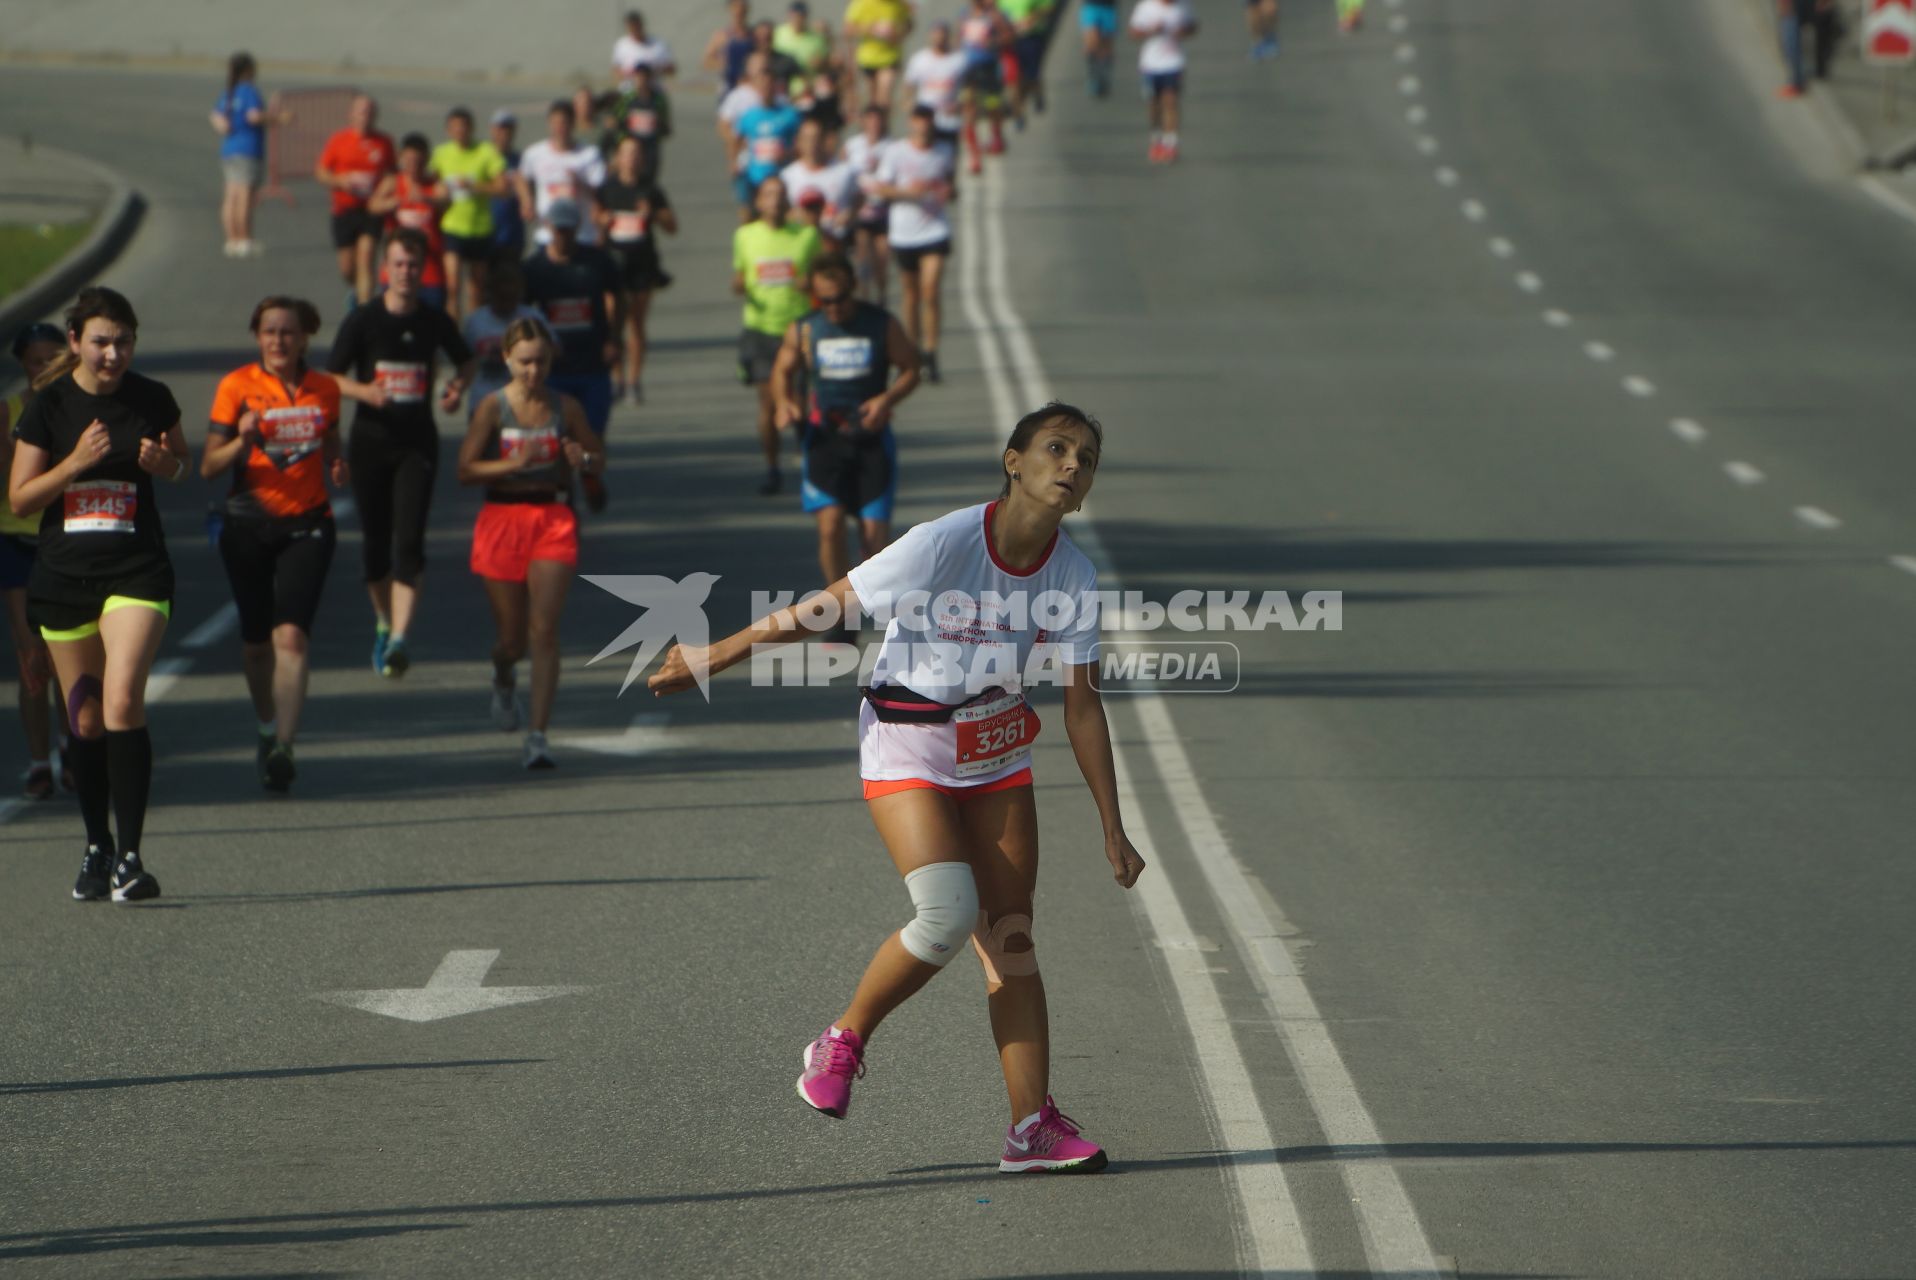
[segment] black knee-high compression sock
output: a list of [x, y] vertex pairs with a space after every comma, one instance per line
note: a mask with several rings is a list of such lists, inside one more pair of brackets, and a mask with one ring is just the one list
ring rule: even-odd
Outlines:
[[121, 854], [139, 850], [149, 795], [152, 765], [152, 748], [148, 729], [143, 726], [137, 729], [110, 731], [106, 735], [106, 765]]
[[88, 842], [104, 850], [113, 848], [111, 828], [109, 824], [110, 792], [107, 741], [105, 736], [88, 739], [75, 734], [69, 738], [65, 757], [71, 766]]

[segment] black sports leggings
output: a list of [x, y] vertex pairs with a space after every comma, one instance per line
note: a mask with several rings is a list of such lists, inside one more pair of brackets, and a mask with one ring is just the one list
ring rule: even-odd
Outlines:
[[409, 586], [415, 585], [426, 563], [425, 537], [439, 457], [439, 438], [436, 428], [426, 431], [397, 431], [379, 424], [363, 421], [354, 423], [348, 444], [348, 460], [363, 539], [365, 581], [376, 582], [389, 578]]

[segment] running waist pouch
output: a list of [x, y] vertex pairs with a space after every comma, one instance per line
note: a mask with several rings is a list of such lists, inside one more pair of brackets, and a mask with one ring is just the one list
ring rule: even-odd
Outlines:
[[1003, 697], [1009, 691], [1002, 688], [991, 688], [959, 704], [944, 704], [903, 686], [867, 686], [860, 689], [861, 696], [870, 704], [877, 719], [886, 723], [948, 724], [959, 709], [972, 704]]

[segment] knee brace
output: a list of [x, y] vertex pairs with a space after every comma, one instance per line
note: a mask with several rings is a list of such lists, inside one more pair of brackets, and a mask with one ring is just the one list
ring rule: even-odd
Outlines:
[[[994, 924], [990, 923], [988, 914], [981, 910], [977, 915], [972, 941], [984, 967], [988, 988], [994, 991], [1002, 986], [1007, 976], [1032, 976], [1038, 973], [1031, 916], [1023, 914], [1004, 915]], [[1006, 950], [1006, 945], [1013, 937], [1023, 937], [1029, 945], [1026, 950], [1014, 952]]]
[[979, 914], [979, 900], [971, 867], [963, 862], [936, 862], [907, 873], [904, 882], [915, 906], [915, 916], [900, 932], [901, 942], [911, 954], [927, 964], [945, 967], [961, 948]]

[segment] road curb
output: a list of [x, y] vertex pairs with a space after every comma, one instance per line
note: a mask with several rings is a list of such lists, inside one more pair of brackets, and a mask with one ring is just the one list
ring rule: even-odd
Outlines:
[[105, 180], [110, 190], [101, 213], [91, 232], [80, 245], [14, 294], [0, 300], [0, 337], [8, 336], [57, 307], [115, 259], [130, 240], [144, 214], [145, 200], [122, 176], [85, 157], [51, 148], [42, 149]]

